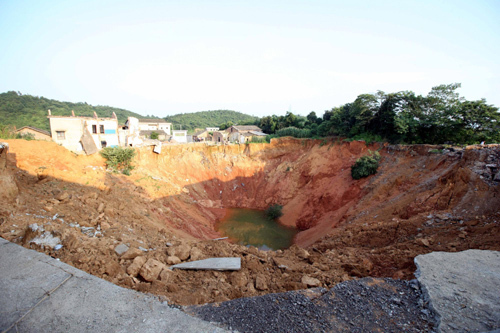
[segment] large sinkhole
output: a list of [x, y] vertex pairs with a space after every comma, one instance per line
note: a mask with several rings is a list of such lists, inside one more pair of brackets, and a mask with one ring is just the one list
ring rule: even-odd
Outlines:
[[217, 222], [216, 227], [216, 231], [229, 238], [230, 242], [248, 246], [252, 245], [262, 250], [271, 250], [286, 249], [292, 245], [293, 239], [297, 232], [297, 229], [281, 225], [277, 222], [268, 218], [264, 211], [252, 209], [234, 208], [228, 208], [224, 218]]

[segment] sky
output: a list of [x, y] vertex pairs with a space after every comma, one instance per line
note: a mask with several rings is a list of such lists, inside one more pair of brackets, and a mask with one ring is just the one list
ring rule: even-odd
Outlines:
[[457, 91], [468, 100], [486, 99], [489, 104], [500, 105], [500, 0], [415, 1], [257, 0], [250, 1], [228, 0], [194, 1], [184, 0], [100, 1], [0, 0], [0, 92], [13, 91], [65, 101], [119, 107], [145, 115], [163, 116], [207, 110], [229, 109], [261, 117], [273, 114], [282, 115], [289, 111], [303, 116], [314, 110], [320, 116], [326, 110], [351, 102], [360, 94], [382, 91], [387, 93], [408, 90], [425, 96], [434, 86], [458, 82], [463, 86]]

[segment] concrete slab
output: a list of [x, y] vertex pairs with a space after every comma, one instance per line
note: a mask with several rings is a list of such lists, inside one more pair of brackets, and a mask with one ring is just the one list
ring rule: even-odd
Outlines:
[[241, 270], [241, 258], [237, 257], [223, 257], [221, 258], [212, 258], [201, 260], [183, 263], [171, 266], [170, 269], [174, 269], [175, 268], [179, 269], [192, 270], [216, 270], [220, 271], [229, 270]]
[[120, 287], [79, 270], [45, 255], [6, 241], [0, 238], [0, 332], [114, 332], [130, 332], [134, 331], [147, 332], [224, 332], [226, 331], [200, 319], [191, 317], [178, 309], [169, 307], [166, 302], [160, 302], [156, 297]]
[[55, 268], [41, 261], [43, 255], [34, 251], [28, 251], [23, 255], [23, 260], [19, 260], [19, 246], [12, 244], [3, 242], [0, 246], [0, 329], [4, 329], [10, 326], [18, 320], [28, 311], [44, 298], [47, 292], [55, 288], [68, 278], [71, 277], [71, 274]]
[[417, 268], [416, 276], [427, 298], [439, 317], [438, 332], [486, 332], [500, 328], [500, 252], [496, 251], [468, 250], [461, 252], [453, 253], [437, 252], [416, 256], [415, 261]]

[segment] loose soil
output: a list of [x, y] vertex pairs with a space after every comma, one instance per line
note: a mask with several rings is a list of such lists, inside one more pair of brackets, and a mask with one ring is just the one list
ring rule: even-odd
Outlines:
[[[446, 150], [442, 153], [431, 153], [443, 147], [366, 145], [362, 142], [319, 141], [286, 138], [267, 144], [208, 146], [202, 144], [164, 145], [161, 154], [152, 153], [152, 148], [138, 148], [131, 177], [106, 171], [104, 160], [98, 155], [78, 156], [52, 142], [9, 140], [10, 149], [5, 167], [0, 164], [0, 237], [46, 253], [76, 267], [121, 286], [164, 296], [171, 302], [182, 305], [199, 304], [315, 287], [331, 288], [340, 282], [368, 276], [413, 279], [415, 268], [413, 259], [416, 255], [436, 251], [460, 251], [473, 248], [477, 249], [500, 250], [500, 204], [499, 183], [493, 180], [499, 170], [500, 148], [496, 146]], [[299, 228], [292, 247], [286, 250], [266, 251], [214, 239], [223, 236], [215, 231], [215, 223], [224, 216], [226, 207], [264, 209], [272, 204], [283, 204], [282, 224]], [[166, 269], [173, 262], [235, 256], [242, 258], [242, 269], [237, 272], [183, 271]], [[349, 167], [369, 150], [380, 149], [382, 159], [378, 174], [360, 180], [352, 180]]]

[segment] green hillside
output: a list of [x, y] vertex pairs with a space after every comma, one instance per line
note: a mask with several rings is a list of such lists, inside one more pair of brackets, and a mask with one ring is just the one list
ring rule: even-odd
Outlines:
[[10, 90], [9, 92], [0, 94], [0, 123], [4, 125], [12, 125], [18, 128], [25, 126], [31, 126], [50, 131], [47, 115], [47, 110], [50, 109], [53, 115], [63, 115], [67, 116], [71, 115], [71, 110], [73, 110], [77, 116], [93, 116], [94, 110], [99, 117], [110, 117], [114, 111], [120, 123], [124, 123], [129, 116], [143, 118], [143, 116], [127, 110], [106, 106], [93, 106], [86, 103], [79, 103], [63, 102], [42, 97], [21, 94]]
[[229, 125], [229, 126], [239, 124], [239, 125], [250, 124], [254, 124], [259, 118], [238, 112], [229, 110], [216, 110], [212, 111], [204, 111], [168, 116], [163, 119], [174, 124], [173, 129], [178, 130], [182, 125], [182, 129], [188, 130], [191, 134], [196, 128], [217, 127], [222, 127], [222, 129]]

